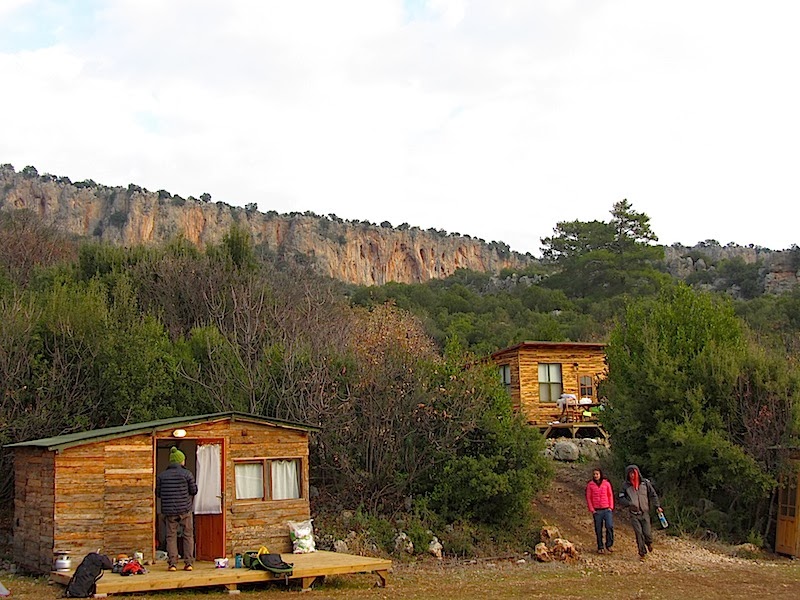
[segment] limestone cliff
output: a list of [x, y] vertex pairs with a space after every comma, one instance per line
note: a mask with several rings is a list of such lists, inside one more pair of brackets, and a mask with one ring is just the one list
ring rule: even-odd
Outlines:
[[131, 184], [128, 188], [102, 186], [90, 181], [72, 183], [68, 179], [38, 174], [31, 166], [18, 173], [8, 164], [0, 167], [0, 210], [26, 209], [38, 215], [43, 221], [71, 234], [124, 246], [159, 244], [180, 235], [200, 247], [219, 242], [232, 225], [237, 224], [251, 231], [255, 244], [281, 255], [307, 255], [321, 273], [342, 281], [363, 285], [379, 285], [390, 281], [416, 283], [449, 276], [460, 268], [496, 273], [505, 268], [521, 268], [535, 261], [532, 257], [513, 252], [504, 244], [413, 228], [401, 229], [302, 214], [282, 215], [194, 199], [184, 199], [164, 191], [151, 192]]

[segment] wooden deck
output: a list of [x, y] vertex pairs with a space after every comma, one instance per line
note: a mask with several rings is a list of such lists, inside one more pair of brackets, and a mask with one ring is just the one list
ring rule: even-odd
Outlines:
[[608, 434], [599, 422], [595, 421], [577, 421], [564, 423], [555, 422], [544, 426], [539, 426], [545, 438], [552, 437], [558, 437], [560, 432], [565, 432], [572, 438], [580, 437], [579, 432], [582, 434], [596, 434], [596, 437], [600, 437], [605, 440], [609, 438]]
[[[97, 584], [96, 597], [104, 597], [110, 594], [216, 586], [225, 587], [232, 593], [238, 593], [237, 585], [245, 583], [283, 583], [285, 578], [264, 571], [230, 567], [218, 569], [210, 562], [196, 562], [192, 572], [183, 571], [181, 563], [177, 572], [168, 572], [166, 561], [146, 567], [148, 572], [141, 575], [123, 576], [106, 570]], [[323, 551], [317, 551], [309, 554], [282, 554], [283, 561], [294, 564], [293, 574], [287, 579], [300, 581], [302, 590], [309, 590], [316, 579], [329, 575], [360, 573], [375, 573], [378, 578], [377, 584], [383, 588], [387, 583], [388, 573], [393, 563], [389, 560]], [[50, 580], [66, 586], [74, 571], [53, 571]]]

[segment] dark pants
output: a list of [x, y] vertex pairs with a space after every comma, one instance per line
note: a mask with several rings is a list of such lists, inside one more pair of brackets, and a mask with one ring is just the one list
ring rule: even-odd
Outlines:
[[[614, 539], [613, 514], [611, 509], [598, 509], [593, 513], [594, 527], [596, 535], [597, 545], [598, 550], [613, 547]], [[605, 545], [603, 542], [603, 527], [605, 524]]]
[[637, 549], [640, 556], [645, 556], [648, 551], [648, 547], [652, 545], [653, 540], [649, 513], [635, 514], [631, 513], [631, 521], [634, 531], [637, 545]]
[[178, 558], [178, 528], [181, 527], [182, 531], [182, 555], [185, 565], [192, 565], [194, 561], [194, 543], [193, 520], [193, 514], [190, 512], [180, 515], [166, 515], [166, 544], [169, 566], [176, 566]]

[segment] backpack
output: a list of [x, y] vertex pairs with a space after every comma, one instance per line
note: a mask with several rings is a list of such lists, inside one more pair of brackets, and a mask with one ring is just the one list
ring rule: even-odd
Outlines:
[[251, 569], [262, 570], [268, 571], [277, 576], [283, 575], [287, 577], [291, 575], [293, 571], [293, 564], [287, 563], [283, 561], [280, 554], [274, 553], [262, 553], [257, 555], [257, 559], [251, 563]]
[[93, 552], [86, 555], [74, 573], [67, 585], [65, 592], [65, 597], [82, 598], [88, 598], [93, 596], [96, 592], [96, 583], [103, 575], [103, 569], [112, 569], [112, 563], [108, 556]]

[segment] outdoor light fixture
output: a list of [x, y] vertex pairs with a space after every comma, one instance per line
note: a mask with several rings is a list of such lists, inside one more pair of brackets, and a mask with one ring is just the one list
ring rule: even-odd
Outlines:
[[177, 429], [173, 431], [172, 436], [178, 438], [182, 438], [186, 436], [186, 430], [182, 429]]

